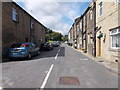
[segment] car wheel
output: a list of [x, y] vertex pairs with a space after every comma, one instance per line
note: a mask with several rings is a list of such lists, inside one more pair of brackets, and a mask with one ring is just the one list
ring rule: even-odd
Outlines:
[[39, 56], [40, 52], [39, 50], [37, 56], [38, 54]]
[[47, 49], [50, 51], [51, 49], [52, 48]]
[[9, 57], [9, 60], [13, 60], [13, 58]]
[[27, 59], [31, 59], [32, 58], [31, 53], [29, 53]]

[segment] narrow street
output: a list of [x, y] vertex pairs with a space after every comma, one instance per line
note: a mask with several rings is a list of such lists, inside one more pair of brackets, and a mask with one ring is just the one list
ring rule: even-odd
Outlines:
[[[73, 49], [67, 45], [65, 44], [60, 45], [62, 46], [56, 47], [51, 51], [42, 51], [41, 54], [35, 57], [34, 57], [30, 60], [19, 60], [7, 62], [2, 63], [2, 75], [3, 75], [2, 79], [3, 88], [117, 88], [118, 86], [118, 79], [117, 75], [112, 74], [106, 67], [83, 55], [79, 52]], [[71, 80], [67, 78], [69, 77], [72, 79]], [[74, 79], [76, 81], [73, 81], [73, 77]], [[65, 78], [66, 76], [66, 80], [65, 82]]]

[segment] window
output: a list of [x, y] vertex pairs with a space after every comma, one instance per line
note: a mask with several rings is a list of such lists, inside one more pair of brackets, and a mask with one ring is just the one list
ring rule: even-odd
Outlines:
[[79, 29], [79, 25], [77, 25], [77, 29], [78, 33], [80, 30]]
[[102, 16], [102, 12], [103, 6], [102, 1], [99, 5], [99, 12], [100, 16]]
[[17, 23], [18, 19], [18, 15], [17, 10], [13, 8], [12, 11], [12, 20], [16, 21]]
[[32, 20], [30, 23], [30, 28], [33, 29], [34, 29], [34, 24]]
[[120, 3], [120, 0], [116, 0], [117, 3]]
[[120, 48], [120, 29], [115, 29], [110, 32], [111, 38], [111, 48], [116, 49]]
[[90, 20], [92, 20], [92, 11], [90, 11]]

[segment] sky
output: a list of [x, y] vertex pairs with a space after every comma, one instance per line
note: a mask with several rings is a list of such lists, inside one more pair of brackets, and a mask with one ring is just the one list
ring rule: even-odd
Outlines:
[[63, 35], [68, 34], [68, 32], [70, 29], [74, 21], [74, 19], [81, 16], [87, 8], [89, 4], [89, 2], [37, 2], [39, 1], [35, 2], [31, 2], [28, 0], [27, 0], [24, 2], [20, 1], [22, 2], [18, 2], [15, 0], [13, 0], [29, 13], [41, 23], [45, 26], [53, 30], [54, 31], [62, 33]]

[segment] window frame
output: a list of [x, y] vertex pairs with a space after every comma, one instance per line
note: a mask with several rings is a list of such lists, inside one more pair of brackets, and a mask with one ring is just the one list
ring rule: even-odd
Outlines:
[[120, 47], [113, 47], [112, 44], [113, 44], [112, 40], [113, 42], [112, 38], [113, 36], [120, 35], [120, 28], [116, 29], [113, 29], [117, 31], [114, 33], [112, 33], [113, 30], [110, 31], [110, 48], [113, 49], [120, 49]]
[[30, 29], [33, 30], [34, 28], [34, 23], [31, 19], [30, 24]]
[[92, 10], [90, 10], [89, 15], [89, 19], [92, 20], [93, 18], [93, 14]]
[[99, 5], [99, 16], [102, 16], [103, 14], [103, 2], [100, 2]]
[[18, 22], [18, 13], [17, 9], [13, 8], [12, 9], [12, 19], [13, 21]]
[[116, 0], [116, 3], [120, 4], [120, 0]]

